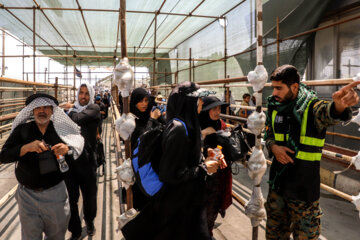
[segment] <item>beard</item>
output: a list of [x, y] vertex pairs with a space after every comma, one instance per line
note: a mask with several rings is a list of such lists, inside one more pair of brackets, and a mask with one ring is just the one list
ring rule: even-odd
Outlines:
[[277, 96], [274, 96], [275, 100], [281, 103], [287, 103], [291, 102], [294, 98], [295, 95], [291, 90], [290, 88], [289, 90], [285, 96], [283, 97], [285, 98], [281, 98]]
[[36, 123], [40, 125], [44, 125], [48, 123], [49, 123], [51, 116], [51, 115], [44, 114], [40, 114], [36, 116], [34, 116], [35, 120]]

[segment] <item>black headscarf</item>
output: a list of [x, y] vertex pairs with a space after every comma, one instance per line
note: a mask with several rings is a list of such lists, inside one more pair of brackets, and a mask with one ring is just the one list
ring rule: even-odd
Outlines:
[[[131, 137], [131, 147], [134, 148], [136, 144], [137, 139], [145, 130], [148, 121], [150, 117], [150, 112], [155, 103], [153, 97], [151, 97], [149, 93], [143, 88], [137, 88], [132, 91], [130, 98], [130, 112], [134, 114], [137, 118], [135, 121], [136, 123], [136, 127]], [[135, 105], [147, 97], [149, 99], [149, 103], [147, 108], [145, 112], [141, 112]]]
[[[150, 117], [150, 112], [153, 106], [153, 100], [149, 93], [143, 88], [137, 88], [132, 91], [130, 99], [130, 112], [134, 114], [138, 119], [136, 119], [136, 124], [146, 124]], [[136, 104], [143, 100], [144, 98], [148, 98], [149, 99], [149, 103], [147, 108], [145, 112], [141, 112], [136, 106]]]
[[220, 119], [218, 120], [212, 120], [210, 117], [209, 113], [210, 109], [209, 110], [201, 112], [199, 117], [200, 121], [201, 130], [202, 130], [208, 127], [211, 127], [215, 129], [215, 131], [217, 131], [221, 129], [221, 123]]
[[167, 122], [168, 122], [175, 118], [178, 118], [185, 122], [188, 131], [188, 135], [191, 140], [194, 141], [192, 152], [196, 159], [200, 159], [201, 144], [201, 140], [199, 120], [197, 108], [198, 97], [192, 97], [185, 95], [195, 91], [200, 88], [198, 85], [192, 82], [183, 82], [174, 88], [169, 97], [167, 107]]

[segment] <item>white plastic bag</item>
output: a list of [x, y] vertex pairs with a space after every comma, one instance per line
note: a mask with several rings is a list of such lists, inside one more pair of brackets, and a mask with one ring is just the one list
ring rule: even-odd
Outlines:
[[254, 183], [254, 185], [259, 185], [261, 182], [262, 177], [265, 173], [267, 168], [266, 159], [262, 150], [255, 147], [252, 153], [248, 162], [248, 174], [251, 179], [253, 179]]
[[249, 72], [247, 77], [250, 84], [252, 85], [254, 92], [258, 92], [258, 91], [262, 90], [268, 78], [268, 74], [264, 66], [262, 65], [257, 65], [254, 70]]
[[357, 155], [353, 157], [352, 158], [352, 163], [358, 171], [359, 169], [360, 171], [360, 150]]
[[259, 112], [255, 111], [251, 113], [247, 120], [248, 129], [252, 131], [251, 132], [257, 136], [261, 133], [265, 125], [266, 117], [265, 113], [263, 112], [257, 113]]
[[[355, 81], [359, 81], [360, 79], [360, 73], [359, 73], [352, 79]], [[357, 88], [360, 89], [360, 85], [357, 85]]]
[[116, 130], [119, 134], [122, 139], [127, 140], [131, 134], [132, 134], [135, 129], [136, 125], [135, 120], [136, 116], [131, 113], [127, 113], [129, 114], [123, 114], [120, 118], [116, 120], [115, 124], [115, 128]]
[[[352, 117], [354, 118], [350, 121], [356, 123], [359, 125], [360, 125], [360, 110], [357, 115], [354, 117]], [[360, 127], [359, 130], [360, 132]], [[358, 86], [360, 86], [359, 84]]]
[[264, 207], [264, 201], [262, 193], [260, 187], [254, 187], [253, 190], [250, 200], [247, 203], [245, 207], [245, 214], [251, 219], [251, 223], [253, 227], [259, 226], [260, 222], [266, 217], [266, 211]]
[[134, 73], [128, 61], [128, 58], [122, 58], [119, 64], [117, 64], [114, 70], [114, 82], [118, 87], [118, 88], [121, 92], [122, 97], [128, 97], [130, 93], [130, 91], [133, 85], [134, 77]]
[[135, 183], [135, 177], [132, 166], [131, 167], [131, 162], [130, 158], [129, 158], [125, 160], [123, 164], [116, 168], [116, 171], [120, 179], [123, 183], [124, 187], [127, 189], [132, 185]]
[[352, 202], [355, 206], [356, 208], [359, 212], [359, 219], [360, 217], [360, 193], [356, 196], [352, 196], [352, 200], [353, 200]]
[[119, 216], [117, 217], [118, 225], [118, 230], [121, 230], [126, 224], [137, 216], [139, 212], [137, 211], [133, 208], [131, 208]]

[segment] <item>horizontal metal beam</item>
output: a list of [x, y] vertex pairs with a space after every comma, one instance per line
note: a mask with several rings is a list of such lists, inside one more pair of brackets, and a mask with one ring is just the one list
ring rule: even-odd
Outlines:
[[[221, 18], [218, 16], [203, 15], [193, 14], [176, 13], [170, 12], [166, 12], [146, 11], [130, 10], [126, 10], [127, 13], [146, 14], [170, 15], [177, 16], [193, 17], [204, 18], [211, 18], [216, 19]], [[41, 10], [48, 11], [46, 10], [57, 11], [79, 11], [79, 8], [55, 8], [39, 7], [41, 8], [37, 8], [37, 10]], [[81, 8], [82, 11], [95, 12], [110, 12], [117, 13], [120, 11], [117, 9], [97, 9]], [[31, 10], [34, 8], [32, 7], [23, 7], [5, 6], [0, 7], [4, 9], [17, 10]]]
[[[78, 58], [76, 59], [85, 58], [96, 58], [100, 59], [102, 58], [111, 59], [115, 57], [113, 56], [104, 56], [86, 55], [35, 55], [35, 57], [40, 57], [59, 58]], [[132, 57], [128, 56], [128, 59], [148, 60], [154, 60], [158, 61], [165, 60], [172, 60], [185, 61], [189, 61], [189, 59], [187, 58], [175, 58], [151, 57]], [[191, 59], [194, 61], [199, 61], [212, 62], [223, 61], [223, 59]], [[33, 57], [33, 55], [5, 55], [4, 57], [6, 58], [27, 57]]]

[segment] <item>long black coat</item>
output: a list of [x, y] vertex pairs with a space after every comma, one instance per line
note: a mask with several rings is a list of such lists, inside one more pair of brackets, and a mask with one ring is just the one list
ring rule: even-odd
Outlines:
[[156, 239], [161, 239], [165, 240], [172, 239], [186, 240], [191, 239], [197, 240], [210, 239], [209, 233], [207, 229], [205, 202], [205, 179], [206, 171], [200, 160], [193, 156], [189, 150], [194, 143], [186, 134], [186, 130], [181, 123], [177, 121], [169, 123], [163, 134], [162, 145], [163, 153], [160, 161], [159, 174], [160, 179], [164, 184], [163, 188], [151, 199], [149, 203], [134, 220], [130, 221], [122, 230], [124, 236], [126, 240]]

